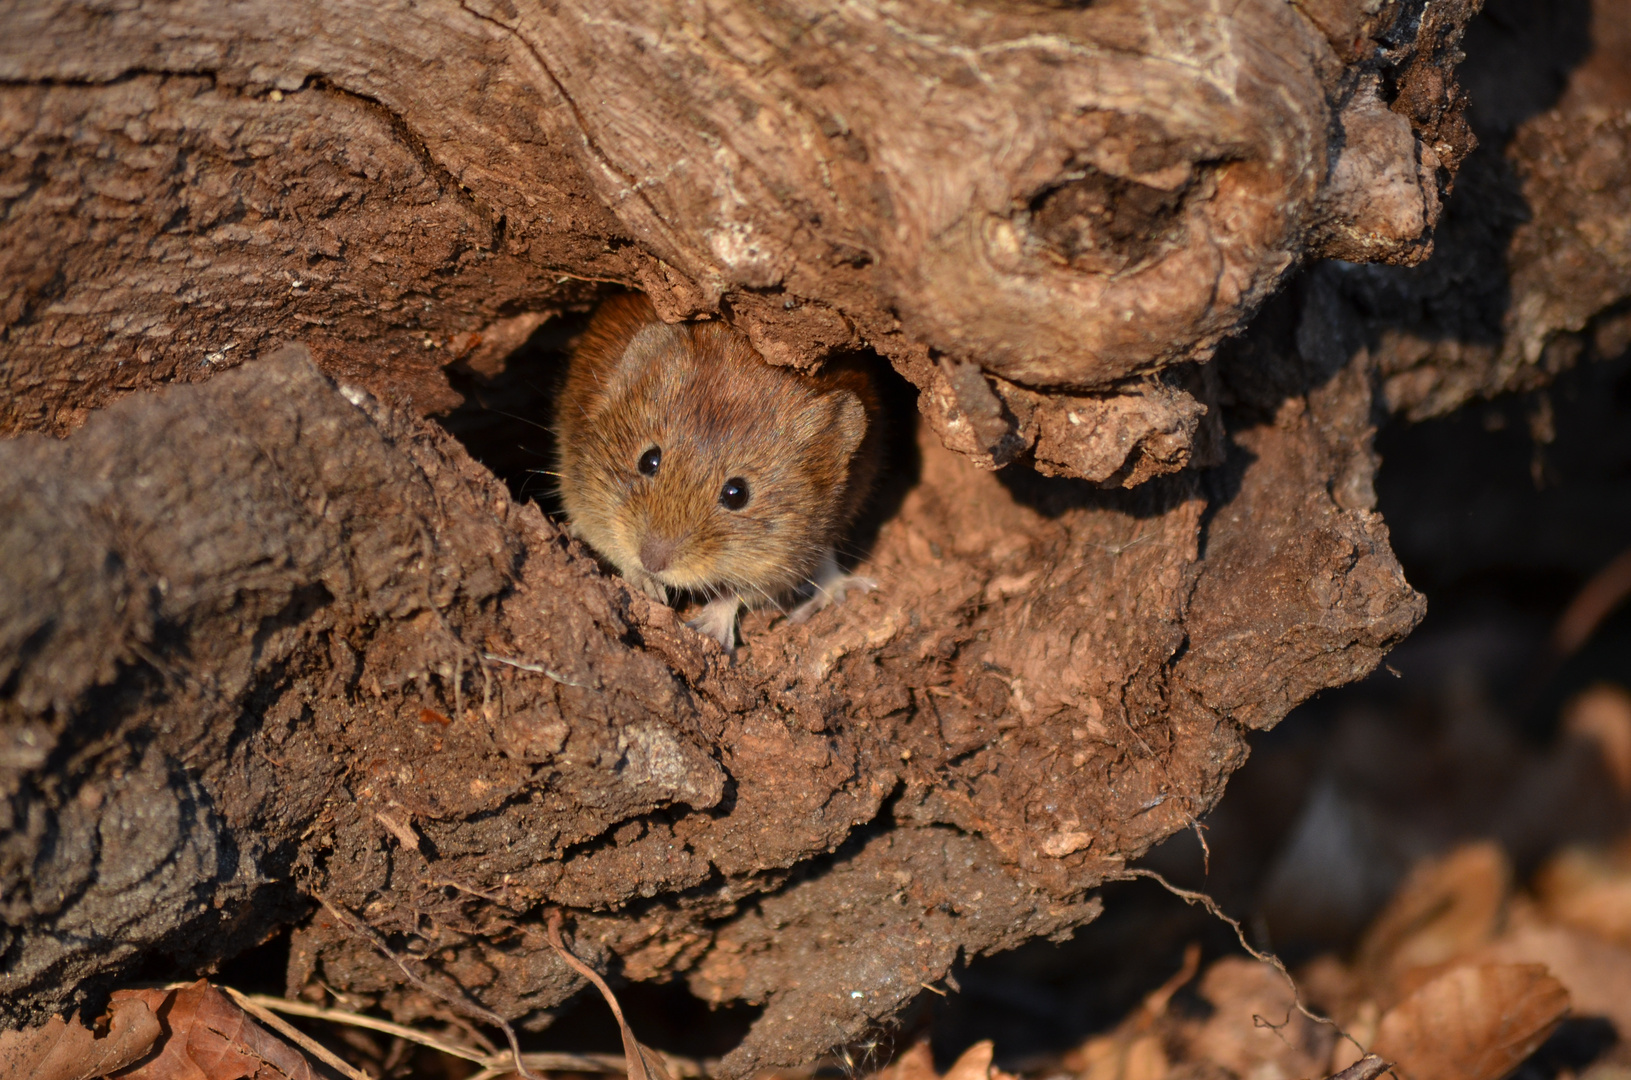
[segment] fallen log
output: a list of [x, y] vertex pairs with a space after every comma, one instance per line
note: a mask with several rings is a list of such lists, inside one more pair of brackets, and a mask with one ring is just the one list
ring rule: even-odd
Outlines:
[[[1470, 138], [1451, 72], [1469, 5], [1245, 4], [1226, 17], [1197, 4], [866, 8], [515, 6], [502, 2], [381, 12], [371, 5], [174, 4], [106, 13], [66, 1], [0, 12], [5, 388], [0, 483], [0, 1007], [13, 1023], [86, 1002], [156, 955], [198, 971], [294, 923], [290, 987], [324, 981], [411, 1019], [446, 1007], [404, 980], [400, 965], [511, 1020], [541, 1024], [583, 984], [546, 944], [549, 911], [564, 911], [584, 958], [629, 980], [684, 978], [700, 998], [765, 1006], [724, 1072], [804, 1060], [886, 1018], [964, 956], [1070, 931], [1096, 914], [1095, 886], [1211, 807], [1258, 731], [1315, 691], [1367, 674], [1422, 615], [1374, 508], [1376, 384], [1398, 372], [1336, 270], [1306, 276], [1214, 361], [1205, 363], [1307, 256], [1418, 262]], [[874, 349], [916, 387], [924, 428], [896, 461], [897, 494], [866, 555], [883, 588], [799, 627], [760, 613], [735, 664], [614, 578], [426, 417], [458, 403], [443, 369], [499, 370], [505, 353], [614, 284], [644, 288], [670, 317], [727, 318], [776, 362], [811, 366], [830, 350]], [[373, 928], [392, 958], [329, 909]]]

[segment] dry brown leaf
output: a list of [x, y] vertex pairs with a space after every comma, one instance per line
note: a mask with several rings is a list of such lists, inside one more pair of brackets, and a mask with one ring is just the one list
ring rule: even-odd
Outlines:
[[1444, 973], [1410, 995], [1382, 1016], [1373, 1052], [1393, 1062], [1400, 1080], [1498, 1080], [1517, 1066], [1548, 1037], [1569, 1009], [1569, 995], [1563, 984], [1538, 964], [1516, 965], [1462, 965]]
[[943, 1076], [935, 1072], [930, 1045], [925, 1041], [920, 1041], [901, 1054], [888, 1066], [875, 1075], [875, 1080], [1016, 1080], [1016, 1078], [992, 1067], [994, 1047], [990, 1040], [982, 1040], [969, 1047], [952, 1065]]
[[990, 1080], [995, 1075], [991, 1065], [994, 1052], [994, 1043], [990, 1040], [983, 1040], [967, 1048], [952, 1065], [944, 1075], [943, 1080]]
[[1196, 989], [1215, 1009], [1203, 1022], [1190, 1022], [1184, 1040], [1189, 1058], [1211, 1062], [1239, 1076], [1270, 1075], [1269, 1065], [1283, 1077], [1321, 1076], [1330, 1058], [1333, 1034], [1330, 1028], [1315, 1023], [1297, 1010], [1295, 996], [1283, 977], [1269, 965], [1239, 957], [1219, 959], [1210, 966]]
[[1543, 911], [1549, 918], [1621, 945], [1631, 945], [1631, 856], [1631, 852], [1605, 852], [1583, 848], [1570, 848], [1555, 856], [1544, 866], [1535, 879], [1535, 889]]
[[1624, 687], [1608, 683], [1598, 683], [1577, 694], [1563, 708], [1561, 719], [1563, 729], [1569, 736], [1594, 743], [1621, 798], [1631, 798], [1631, 692]]
[[1386, 998], [1400, 975], [1415, 968], [1429, 968], [1457, 960], [1492, 940], [1499, 930], [1511, 882], [1511, 869], [1504, 852], [1492, 842], [1465, 845], [1440, 858], [1417, 865], [1361, 940], [1355, 967]]
[[1333, 1074], [1330, 1080], [1375, 1080], [1391, 1068], [1391, 1063], [1377, 1054], [1366, 1054], [1347, 1067]]
[[1566, 987], [1577, 1015], [1606, 1017], [1614, 1024], [1622, 1039], [1631, 1039], [1631, 951], [1606, 943], [1597, 937], [1563, 926], [1526, 925], [1514, 928], [1476, 955], [1476, 963], [1541, 964]]
[[147, 1054], [161, 1033], [161, 1026], [150, 1007], [141, 1000], [116, 1001], [108, 1017], [106, 1034], [100, 1036], [83, 1025], [56, 1016], [43, 1026], [19, 1031], [0, 1032], [0, 1077], [26, 1077], [32, 1080], [96, 1080], [127, 1066]]
[[1305, 1000], [1317, 1002], [1334, 1017], [1340, 1018], [1350, 1015], [1357, 1005], [1369, 999], [1368, 988], [1353, 969], [1333, 954], [1320, 954], [1299, 967], [1294, 974]]
[[920, 1041], [902, 1053], [888, 1066], [874, 1075], [872, 1080], [1018, 1080], [1018, 1078], [993, 1067], [994, 1045], [991, 1040], [982, 1040], [967, 1048], [943, 1075], [935, 1072], [931, 1048], [927, 1041]]
[[1145, 1034], [1131, 1038], [1115, 1035], [1099, 1036], [1082, 1045], [1073, 1055], [1077, 1064], [1074, 1070], [1081, 1080], [1164, 1080], [1170, 1067], [1159, 1036], [1152, 1034]]
[[1380, 1018], [1380, 1011], [1375, 1001], [1365, 1000], [1353, 1007], [1348, 1015], [1342, 1019], [1341, 1028], [1347, 1037], [1336, 1039], [1333, 1044], [1329, 1069], [1334, 1074], [1340, 1075], [1362, 1064], [1370, 1055], [1359, 1048], [1374, 1044]]
[[117, 991], [113, 996], [115, 1004], [133, 1000], [144, 1002], [156, 1015], [166, 1031], [157, 1055], [139, 1065], [116, 1074], [119, 1080], [319, 1080], [306, 1058], [296, 1049], [255, 1023], [239, 1006], [219, 990], [203, 980], [178, 990]]
[[1199, 970], [1200, 950], [1198, 943], [1192, 943], [1186, 949], [1180, 970], [1146, 996], [1141, 1005], [1119, 1024], [1116, 1031], [1093, 1037], [1066, 1055], [1061, 1064], [1084, 1080], [1163, 1080], [1170, 1068], [1161, 1037], [1154, 1030], [1164, 1017], [1173, 995], [1196, 976]]
[[934, 1071], [931, 1047], [927, 1041], [919, 1041], [898, 1056], [895, 1060], [876, 1075], [876, 1080], [938, 1080], [938, 1074]]

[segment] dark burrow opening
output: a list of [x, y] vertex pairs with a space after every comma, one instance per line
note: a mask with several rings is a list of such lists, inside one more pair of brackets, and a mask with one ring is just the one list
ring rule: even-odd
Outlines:
[[554, 477], [556, 448], [551, 417], [572, 350], [588, 324], [590, 311], [570, 311], [545, 320], [517, 349], [502, 355], [458, 363], [446, 369], [451, 386], [464, 398], [462, 405], [436, 419], [482, 464], [504, 481], [516, 502], [536, 501], [546, 514], [557, 516], [561, 510]]
[[[567, 312], [544, 320], [517, 349], [502, 354], [473, 356], [446, 369], [451, 386], [464, 398], [460, 407], [435, 418], [478, 461], [505, 483], [516, 502], [535, 502], [548, 517], [565, 521], [559, 489], [557, 435], [553, 418], [556, 400], [562, 392], [572, 353], [590, 323], [592, 309]], [[880, 399], [883, 437], [881, 467], [860, 515], [839, 544], [838, 557], [847, 570], [866, 560], [883, 524], [898, 512], [905, 497], [919, 479], [917, 390], [884, 360], [871, 351], [832, 357], [833, 361], [859, 363], [870, 372]], [[674, 601], [683, 606], [695, 598], [676, 595]]]

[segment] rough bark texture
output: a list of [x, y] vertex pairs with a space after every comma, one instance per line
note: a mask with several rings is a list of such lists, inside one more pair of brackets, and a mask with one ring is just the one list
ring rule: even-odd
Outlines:
[[[1312, 409], [1367, 413], [1369, 390], [1291, 398], [1238, 437], [1250, 450], [1214, 473], [1226, 508], [1203, 527], [1208, 495], [1187, 475], [1112, 494], [1077, 481], [988, 475], [926, 440], [918, 480], [880, 532], [868, 565], [884, 587], [803, 627], [756, 616], [736, 663], [590, 561], [530, 505], [518, 505], [441, 430], [327, 382], [297, 350], [192, 387], [122, 401], [62, 443], [30, 435], [2, 446], [7, 714], [5, 1002], [13, 1016], [59, 1007], [81, 981], [161, 948], [200, 963], [246, 944], [314, 892], [359, 913], [505, 1015], [520, 1016], [561, 1002], [578, 984], [541, 943], [543, 905], [575, 909], [578, 941], [633, 979], [685, 974], [703, 997], [767, 1002], [766, 1012], [726, 1070], [805, 1057], [885, 1016], [968, 953], [1070, 930], [1097, 910], [1088, 890], [1138, 852], [1206, 810], [1245, 751], [1242, 727], [1271, 725], [1301, 695], [1364, 672], [1421, 614], [1372, 514], [1338, 507], [1324, 489], [1329, 463], [1353, 449], [1328, 445]], [[322, 917], [301, 932], [293, 977], [391, 995], [399, 1013], [431, 1006], [396, 994], [394, 967]], [[1277, 604], [1237, 604], [1273, 587]]]
[[[1213, 805], [1258, 730], [1319, 689], [1366, 674], [1422, 614], [1374, 510], [1372, 430], [1385, 409], [1437, 408], [1399, 388], [1424, 371], [1478, 393], [1510, 384], [1492, 359], [1529, 331], [1493, 323], [1491, 352], [1407, 356], [1367, 298], [1392, 281], [1426, 295], [1440, 271], [1321, 264], [1273, 300], [1248, 334], [1202, 364], [1308, 254], [1415, 263], [1471, 138], [1451, 71], [1470, 3], [1310, 3], [1022, 5], [517, 4], [38, 4], [0, 9], [0, 269], [4, 362], [0, 494], [0, 1016], [17, 1021], [84, 999], [158, 955], [200, 969], [298, 919], [290, 986], [322, 980], [410, 1017], [443, 1008], [311, 902], [316, 895], [367, 920], [433, 982], [537, 1024], [581, 986], [542, 942], [546, 909], [567, 908], [581, 953], [630, 980], [683, 978], [700, 998], [766, 1006], [723, 1072], [802, 1060], [865, 1031], [967, 955], [1068, 932], [1097, 913], [1094, 885]], [[728, 317], [777, 362], [812, 364], [828, 349], [875, 348], [915, 385], [924, 425], [903, 450], [864, 565], [883, 587], [799, 626], [758, 613], [735, 663], [597, 565], [424, 416], [459, 402], [441, 369], [458, 360], [472, 396], [502, 388], [509, 352], [596, 297], [605, 282], [645, 287], [669, 315]], [[1622, 195], [1546, 164], [1541, 149], [1581, 138], [1624, 163], [1623, 117], [1577, 127], [1565, 101], [1512, 142], [1516, 171], [1551, 182], [1570, 235], [1533, 233], [1535, 289], [1551, 288], [1547, 259], [1611, 281], [1618, 255], [1581, 255], [1594, 213]], [[1537, 299], [1528, 328], [1577, 318]]]
[[[1426, 255], [1443, 190], [1472, 143], [1451, 71], [1462, 26], [1476, 2], [1307, 5], [1255, 0], [1223, 11], [1188, 0], [1054, 6], [848, 5], [427, 3], [386, 12], [369, 3], [96, 5], [60, 0], [9, 8], [3, 27], [6, 280], [15, 284], [1, 317], [10, 356], [0, 428], [65, 430], [118, 392], [176, 378], [196, 379], [298, 335], [330, 369], [368, 384], [410, 389], [426, 410], [448, 404], [435, 368], [497, 317], [581, 301], [586, 280], [615, 280], [646, 289], [668, 317], [726, 314], [774, 361], [809, 365], [833, 347], [873, 346], [929, 394], [923, 403], [941, 429], [976, 418], [963, 449], [991, 466], [1007, 463], [1040, 438], [1039, 458], [1071, 476], [1110, 476], [1124, 467], [1060, 434], [1071, 406], [1035, 388], [1109, 389], [1130, 378], [1208, 356], [1307, 253], [1411, 263]], [[1195, 402], [1167, 407], [1151, 429], [1146, 398], [1136, 394], [1125, 426], [1157, 433], [1145, 470], [1174, 471], [1187, 463]], [[949, 378], [946, 365], [976, 365], [1003, 382]]]
[[1491, 0], [1487, 15], [1473, 25], [1467, 39], [1471, 115], [1484, 145], [1468, 159], [1437, 236], [1435, 258], [1416, 269], [1324, 265], [1318, 272], [1331, 276], [1365, 328], [1366, 342], [1377, 363], [1387, 406], [1415, 420], [1443, 414], [1472, 399], [1541, 386], [1582, 359], [1614, 358], [1631, 343], [1631, 90], [1631, 7], [1606, 0], [1539, 6], [1504, 0]]

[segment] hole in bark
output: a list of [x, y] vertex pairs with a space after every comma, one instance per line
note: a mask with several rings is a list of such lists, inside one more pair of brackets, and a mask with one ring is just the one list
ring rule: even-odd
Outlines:
[[[556, 438], [551, 417], [573, 351], [593, 312], [575, 312], [553, 317], [537, 327], [519, 348], [481, 365], [482, 371], [464, 363], [447, 369], [451, 384], [464, 398], [464, 404], [439, 419], [444, 428], [460, 440], [475, 459], [504, 481], [516, 501], [536, 501], [545, 513], [558, 520], [562, 514], [556, 478]], [[849, 571], [868, 557], [885, 522], [895, 515], [918, 476], [916, 437], [918, 415], [915, 389], [875, 353], [835, 354], [829, 362], [858, 362], [870, 368], [879, 397], [884, 434], [883, 463], [871, 494], [837, 551], [840, 564]]]
[[536, 500], [547, 515], [557, 515], [559, 506], [553, 474], [555, 446], [550, 424], [552, 407], [572, 349], [588, 322], [589, 312], [570, 312], [546, 319], [513, 351], [494, 358], [478, 370], [464, 363], [447, 369], [450, 383], [465, 399], [462, 405], [438, 419], [466, 448], [472, 456], [502, 480], [518, 502]]
[[1184, 233], [1181, 212], [1193, 182], [1169, 191], [1106, 174], [1089, 167], [1078, 177], [1044, 191], [1031, 201], [1029, 208], [1031, 230], [1050, 253], [1078, 270], [1102, 273], [1121, 271], [1182, 244]]
[[[290, 927], [284, 926], [266, 940], [222, 964], [214, 974], [213, 981], [249, 993], [283, 994], [285, 986], [291, 941]], [[155, 979], [167, 979], [174, 976], [174, 968], [152, 972]]]
[[[628, 982], [613, 985], [620, 1004], [642, 1042], [665, 1052], [699, 1060], [721, 1057], [741, 1042], [753, 1022], [764, 1012], [763, 1007], [734, 1004], [715, 1007], [692, 995], [683, 982], [675, 981], [661, 984]], [[580, 995], [555, 1016], [549, 1026], [528, 1040], [528, 1049], [578, 1053], [622, 1053], [621, 1033], [603, 1000], [592, 992]]]

